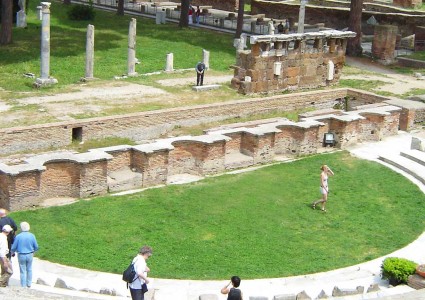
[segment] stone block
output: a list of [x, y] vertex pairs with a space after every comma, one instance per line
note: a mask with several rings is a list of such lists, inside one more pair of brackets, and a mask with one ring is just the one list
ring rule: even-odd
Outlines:
[[64, 280], [63, 280], [59, 278], [58, 277], [54, 285], [55, 288], [60, 288], [67, 289], [69, 288]]
[[363, 286], [359, 286], [355, 289], [341, 289], [335, 286], [333, 290], [332, 295], [334, 297], [340, 297], [352, 295], [363, 294], [364, 290], [364, 288]]
[[296, 300], [296, 295], [292, 294], [282, 294], [280, 295], [275, 295], [273, 299], [274, 300]]
[[324, 290], [322, 290], [317, 297], [317, 299], [328, 299], [328, 297]]
[[412, 288], [416, 289], [416, 290], [425, 288], [425, 278], [417, 274], [413, 274], [415, 275], [410, 275], [408, 278], [408, 286]]
[[218, 89], [222, 86], [221, 85], [215, 84], [210, 84], [212, 85], [195, 86], [192, 87], [192, 91], [193, 90], [197, 92], [209, 91], [210, 90]]
[[296, 297], [296, 300], [309, 300], [313, 299], [304, 291], [301, 291], [303, 292], [298, 293]]
[[219, 299], [217, 295], [213, 294], [204, 294], [199, 296], [199, 300], [217, 300]]
[[262, 296], [251, 296], [250, 295], [249, 300], [269, 300], [268, 297]]
[[375, 283], [376, 284], [372, 284], [368, 287], [367, 292], [367, 293], [371, 292], [375, 292], [380, 291], [379, 285]]
[[288, 77], [295, 77], [300, 75], [300, 67], [288, 67], [287, 70]]

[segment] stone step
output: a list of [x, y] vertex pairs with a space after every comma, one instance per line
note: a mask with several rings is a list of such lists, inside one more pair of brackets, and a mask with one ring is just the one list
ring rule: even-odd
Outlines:
[[225, 169], [228, 170], [252, 166], [254, 164], [254, 160], [253, 157], [237, 152], [233, 153], [227, 154], [225, 156]]
[[218, 89], [222, 86], [221, 85], [215, 84], [208, 84], [210, 85], [197, 86], [193, 86], [192, 89], [197, 92], [207, 91], [211, 90]]
[[423, 184], [425, 184], [425, 166], [422, 165], [408, 158], [398, 155], [384, 154], [386, 155], [379, 155], [378, 159], [387, 163], [403, 171], [412, 176], [418, 180]]
[[108, 188], [110, 192], [116, 192], [134, 189], [139, 188], [142, 186], [143, 179], [143, 175], [141, 173], [135, 172], [129, 169], [117, 171], [110, 173], [108, 177]]
[[409, 159], [415, 162], [424, 166], [425, 166], [425, 152], [417, 150], [407, 150], [409, 151], [404, 151], [400, 153], [400, 155]]

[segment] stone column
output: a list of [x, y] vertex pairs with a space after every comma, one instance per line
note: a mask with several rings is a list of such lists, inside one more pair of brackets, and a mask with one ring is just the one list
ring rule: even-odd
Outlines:
[[205, 65], [207, 70], [208, 68], [209, 70], [209, 68], [210, 52], [204, 49], [203, 50], [203, 57], [202, 61]]
[[398, 27], [390, 25], [376, 25], [374, 28], [374, 36], [372, 44], [372, 54], [374, 57], [379, 59], [381, 63], [388, 64], [393, 62], [395, 58], [395, 51], [396, 39], [398, 31]]
[[130, 22], [129, 28], [128, 43], [128, 76], [132, 76], [133, 77], [138, 75], [139, 74], [135, 71], [136, 59], [135, 55], [136, 45], [136, 19], [132, 18]]
[[301, 0], [300, 8], [299, 12], [298, 27], [298, 33], [304, 33], [304, 26], [305, 12], [306, 0]]
[[166, 62], [165, 71], [168, 72], [172, 72], [174, 71], [173, 64], [173, 53], [168, 53], [166, 56]]
[[86, 48], [86, 61], [85, 78], [88, 79], [93, 79], [94, 63], [94, 26], [89, 24], [87, 27]]
[[49, 76], [50, 68], [50, 8], [51, 2], [41, 2], [42, 9], [41, 10], [42, 14], [41, 51], [41, 77], [36, 79], [36, 85], [40, 86], [54, 84], [58, 83], [57, 80]]

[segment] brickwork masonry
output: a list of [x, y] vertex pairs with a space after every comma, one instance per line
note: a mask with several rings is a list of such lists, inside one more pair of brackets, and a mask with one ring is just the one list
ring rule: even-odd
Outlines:
[[[415, 114], [424, 117], [425, 105], [419, 107], [412, 101], [401, 105], [385, 103], [381, 97], [367, 93], [363, 96], [369, 100], [367, 105], [357, 106], [356, 110], [347, 112], [329, 109], [331, 102], [327, 105], [323, 104], [326, 112], [320, 111], [301, 116], [299, 122], [294, 122], [284, 119], [279, 119], [271, 122], [263, 121], [255, 125], [242, 125], [214, 130], [200, 136], [184, 136], [157, 140], [153, 142], [134, 146], [125, 145], [91, 150], [80, 154], [61, 153], [41, 155], [33, 157], [22, 164], [16, 165], [0, 164], [0, 206], [13, 210], [20, 210], [38, 206], [46, 199], [57, 197], [67, 197], [82, 198], [105, 194], [112, 191], [153, 186], [166, 183], [169, 177], [178, 174], [188, 174], [200, 176], [221, 173], [230, 169], [270, 163], [278, 155], [299, 156], [317, 153], [322, 146], [324, 134], [330, 132], [334, 134], [337, 148], [343, 149], [350, 145], [365, 141], [378, 141], [385, 137], [397, 134], [399, 129], [408, 130], [415, 120]], [[334, 90], [333, 93], [341, 93], [341, 90]], [[245, 107], [248, 103], [238, 103]], [[359, 95], [359, 90], [352, 93]], [[280, 97], [271, 99], [275, 101]]]

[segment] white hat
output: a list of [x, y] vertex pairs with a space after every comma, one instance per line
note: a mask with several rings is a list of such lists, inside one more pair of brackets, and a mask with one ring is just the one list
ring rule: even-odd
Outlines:
[[5, 232], [9, 233], [9, 232], [13, 231], [13, 228], [9, 225], [7, 224], [3, 226], [2, 231]]

